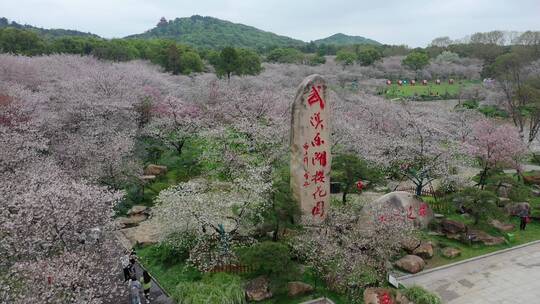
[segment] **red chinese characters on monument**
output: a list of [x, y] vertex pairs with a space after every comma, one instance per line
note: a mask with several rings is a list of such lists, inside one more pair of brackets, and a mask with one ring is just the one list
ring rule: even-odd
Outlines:
[[324, 129], [324, 126], [323, 121], [320, 117], [320, 112], [318, 112], [311, 116], [310, 121], [311, 126], [315, 128], [316, 130], [320, 129], [320, 130]]
[[323, 217], [324, 215], [324, 201], [317, 201], [315, 205], [312, 210], [312, 216], [318, 216]]
[[312, 86], [310, 93], [310, 94], [308, 97], [307, 101], [310, 106], [317, 103], [320, 105], [320, 109], [323, 110], [325, 106], [325, 103], [323, 99], [320, 95], [320, 92], [322, 88], [322, 86], [316, 86], [318, 87]]
[[290, 141], [291, 145], [291, 163], [290, 167], [292, 195], [300, 206], [302, 214], [301, 221], [307, 225], [319, 225], [324, 221], [329, 213], [327, 209], [330, 205], [330, 194], [331, 146], [331, 134], [332, 126], [331, 111], [332, 107], [328, 98], [326, 80], [319, 75], [310, 75], [304, 79], [298, 88], [296, 96], [292, 104], [291, 129]]
[[316, 163], [317, 162], [320, 166], [325, 167], [327, 163], [327, 155], [326, 151], [321, 151], [323, 152], [315, 152], [313, 157], [312, 158], [312, 164], [315, 165]]
[[417, 219], [417, 216], [420, 217], [426, 217], [427, 215], [429, 206], [425, 203], [421, 203], [416, 213], [417, 215], [415, 215], [415, 211], [412, 205], [410, 206], [406, 209], [406, 215], [393, 213], [395, 214], [391, 215], [382, 215], [378, 217], [379, 222], [382, 222], [394, 220], [403, 220], [404, 218], [408, 220], [413, 220]]
[[[306, 153], [309, 157], [311, 160], [310, 166], [311, 177], [310, 181], [316, 188], [312, 194], [314, 206], [311, 213], [313, 217], [323, 217], [325, 213], [325, 203], [322, 199], [327, 196], [327, 192], [324, 186], [327, 182], [324, 169], [328, 163], [327, 152], [325, 144], [326, 143], [325, 138], [321, 137], [321, 133], [325, 127], [325, 123], [321, 116], [321, 111], [325, 110], [325, 102], [322, 96], [322, 86], [312, 86], [307, 99], [308, 108], [317, 107], [319, 108], [309, 117], [308, 126], [311, 126], [311, 130], [315, 135], [310, 143], [313, 150], [311, 153]], [[306, 144], [307, 148], [304, 146], [306, 152], [307, 152], [310, 147]]]

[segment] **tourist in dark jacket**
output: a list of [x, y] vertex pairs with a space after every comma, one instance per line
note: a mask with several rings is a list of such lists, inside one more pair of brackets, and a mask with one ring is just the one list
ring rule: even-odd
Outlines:
[[525, 230], [526, 228], [526, 226], [530, 219], [529, 216], [529, 210], [528, 208], [524, 208], [519, 211], [518, 216], [519, 216], [521, 221], [520, 224], [520, 230]]

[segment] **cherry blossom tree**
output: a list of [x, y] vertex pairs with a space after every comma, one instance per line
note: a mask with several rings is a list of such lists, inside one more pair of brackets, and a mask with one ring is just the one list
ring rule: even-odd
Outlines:
[[472, 133], [469, 140], [466, 143], [466, 147], [471, 156], [477, 158], [482, 169], [480, 175], [479, 186], [483, 189], [490, 170], [496, 167], [503, 166], [510, 166], [515, 168], [519, 171], [519, 161], [527, 151], [526, 147], [520, 138], [519, 133], [515, 127], [507, 124], [498, 125], [488, 120], [484, 119], [474, 124]]
[[246, 230], [253, 226], [253, 220], [260, 220], [260, 213], [266, 206], [271, 188], [270, 167], [261, 167], [248, 170], [247, 176], [234, 179], [232, 183], [221, 183], [202, 180], [186, 182], [161, 191], [156, 201], [157, 205], [154, 211], [154, 215], [162, 226], [166, 235], [174, 232], [194, 230], [206, 234], [218, 234], [224, 231], [228, 234], [246, 234]]
[[[292, 240], [291, 244], [298, 257], [316, 270], [333, 290], [348, 294], [353, 298], [362, 297], [354, 291], [362, 290], [367, 285], [379, 285], [386, 282], [386, 274], [388, 270], [388, 260], [398, 254], [404, 241], [415, 238], [412, 221], [407, 220], [407, 216], [400, 211], [390, 209], [386, 206], [372, 206], [367, 217], [361, 217], [349, 209], [345, 210], [332, 210], [323, 226], [319, 228], [309, 229]], [[381, 220], [390, 214], [392, 215], [392, 220]]]

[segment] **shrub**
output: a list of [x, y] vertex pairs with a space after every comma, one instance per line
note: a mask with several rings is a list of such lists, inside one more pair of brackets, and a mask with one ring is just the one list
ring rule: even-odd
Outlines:
[[455, 194], [451, 197], [453, 201], [459, 203], [474, 219], [474, 224], [478, 224], [482, 220], [500, 216], [500, 211], [497, 206], [499, 199], [493, 192], [481, 190], [474, 188], [467, 188], [462, 191]]
[[274, 63], [297, 63], [299, 64], [303, 62], [304, 58], [304, 54], [298, 50], [293, 48], [278, 48], [273, 50], [269, 53], [267, 57], [267, 61]]
[[313, 66], [314, 66], [326, 63], [326, 58], [323, 56], [319, 56], [318, 54], [315, 54], [311, 55], [307, 55], [305, 59], [306, 59], [308, 65]]
[[531, 192], [530, 188], [524, 185], [517, 185], [513, 186], [508, 195], [508, 196], [512, 201], [516, 202], [520, 202], [527, 201], [531, 194]]
[[509, 116], [507, 112], [498, 108], [494, 106], [482, 106], [478, 108], [479, 111], [487, 117], [496, 118], [494, 117], [499, 117], [506, 118]]
[[163, 264], [168, 265], [173, 265], [184, 262], [189, 256], [190, 250], [195, 246], [197, 242], [197, 238], [196, 234], [192, 232], [187, 231], [185, 232], [180, 232], [169, 235], [168, 237], [157, 245], [153, 247], [151, 255], [152, 259], [156, 260]]
[[294, 265], [291, 260], [291, 255], [288, 246], [281, 243], [266, 241], [265, 242], [257, 243], [250, 247], [236, 249], [241, 263], [253, 267], [254, 274], [259, 275], [263, 274], [272, 277], [279, 277], [287, 273], [292, 273], [291, 269]]
[[179, 303], [188, 304], [204, 304], [208, 303], [223, 304], [232, 304], [245, 303], [245, 297], [241, 279], [237, 276], [224, 273], [215, 273], [217, 274], [205, 275], [201, 281], [191, 282], [183, 282], [177, 285], [176, 289], [172, 293], [173, 298]]
[[442, 304], [442, 301], [438, 296], [427, 291], [421, 287], [417, 286], [412, 286], [414, 287], [409, 288], [404, 291], [404, 294], [408, 299], [416, 304]]
[[468, 109], [477, 109], [479, 105], [477, 100], [466, 100], [462, 103], [462, 107]]

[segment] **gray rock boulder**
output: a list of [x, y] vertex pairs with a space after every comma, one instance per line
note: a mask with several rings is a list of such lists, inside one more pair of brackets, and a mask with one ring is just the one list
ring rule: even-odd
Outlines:
[[140, 214], [147, 213], [148, 208], [149, 207], [140, 205], [136, 205], [134, 206], [128, 210], [127, 215], [130, 216]]
[[495, 219], [491, 221], [490, 220], [490, 225], [502, 232], [509, 232], [514, 230], [515, 226], [514, 224], [507, 223], [503, 223], [500, 221]]
[[248, 301], [262, 301], [271, 298], [272, 294], [269, 288], [269, 281], [265, 276], [260, 276], [250, 281], [246, 284], [245, 289], [246, 297]]
[[415, 195], [408, 193], [409, 192], [396, 191], [384, 195], [372, 202], [367, 206], [363, 208], [363, 212], [369, 212], [370, 208], [382, 207], [383, 210], [389, 210], [389, 215], [391, 216], [391, 210], [399, 210], [408, 219], [414, 221], [415, 226], [423, 229], [428, 227], [429, 223], [434, 219], [434, 213], [427, 203], [423, 202], [420, 198]]
[[139, 224], [147, 219], [147, 215], [143, 214], [137, 214], [127, 217], [120, 217], [116, 219], [117, 223], [119, 224], [121, 229], [126, 228], [138, 226]]
[[423, 259], [428, 259], [432, 258], [434, 253], [434, 249], [432, 243], [430, 242], [422, 242], [413, 252], [413, 254], [418, 256], [422, 258]]
[[395, 303], [395, 299], [393, 295], [394, 293], [391, 289], [383, 288], [369, 288], [365, 289], [363, 294], [364, 302], [366, 304], [378, 304], [383, 303], [385, 296], [390, 302], [388, 303]]
[[452, 259], [460, 255], [461, 255], [461, 251], [459, 249], [451, 247], [444, 247], [446, 248], [442, 249], [441, 253], [444, 257]]
[[441, 227], [444, 233], [449, 234], [457, 234], [462, 233], [466, 231], [466, 225], [463, 223], [458, 221], [446, 219], [441, 220]]
[[403, 248], [406, 252], [411, 253], [421, 245], [421, 241], [419, 239], [413, 238], [409, 238], [411, 239], [406, 239], [401, 241], [401, 248]]
[[395, 265], [399, 268], [406, 271], [410, 273], [417, 273], [421, 271], [425, 267], [425, 263], [423, 259], [418, 256], [414, 255], [407, 255], [396, 261]]
[[288, 294], [290, 297], [294, 297], [300, 295], [309, 293], [313, 291], [314, 289], [312, 285], [303, 282], [295, 281], [293, 282], [288, 282]]
[[504, 237], [497, 237], [490, 235], [487, 233], [483, 231], [479, 230], [471, 230], [470, 232], [474, 237], [473, 241], [475, 242], [479, 242], [487, 246], [493, 246], [505, 243], [505, 241]]
[[144, 175], [150, 176], [151, 175], [157, 176], [168, 173], [167, 172], [167, 167], [153, 164], [151, 164], [147, 166], [144, 171]]

